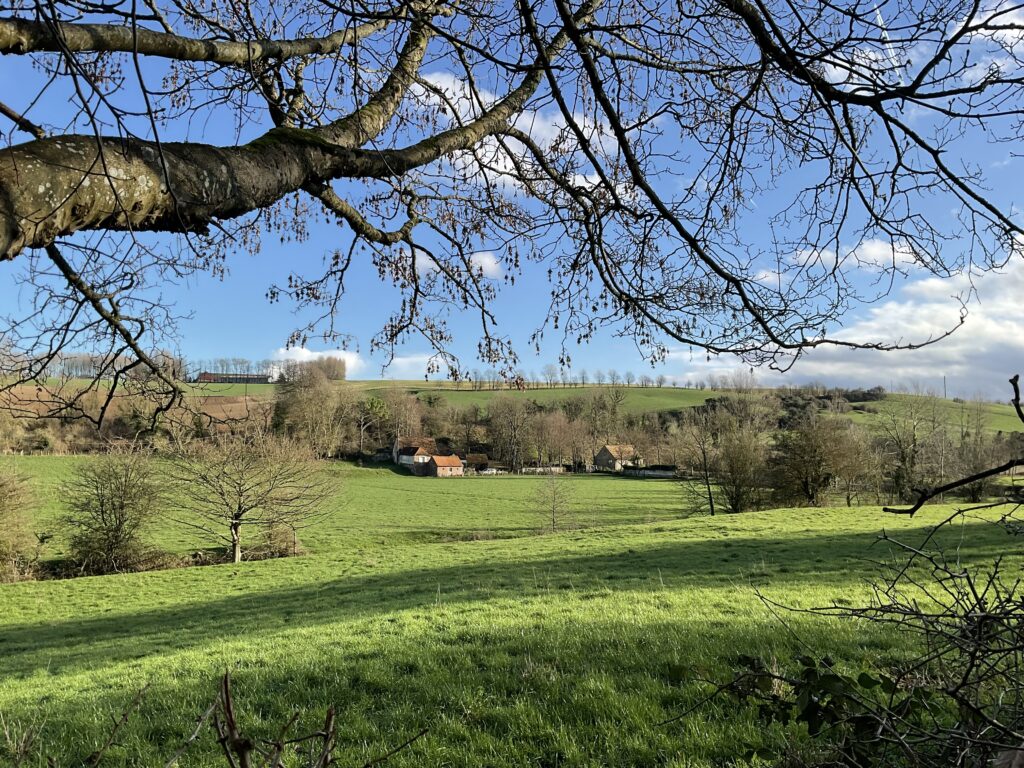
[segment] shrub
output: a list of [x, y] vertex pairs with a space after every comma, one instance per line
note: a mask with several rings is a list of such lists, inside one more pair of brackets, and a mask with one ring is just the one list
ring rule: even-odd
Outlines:
[[0, 582], [20, 580], [31, 577], [35, 569], [36, 558], [33, 552], [33, 538], [29, 528], [30, 519], [29, 512], [33, 504], [33, 496], [27, 482], [11, 468], [0, 466]]
[[260, 530], [254, 541], [253, 546], [247, 549], [245, 555], [248, 560], [257, 560], [295, 556], [303, 552], [296, 529], [286, 524], [280, 523], [272, 523]]
[[80, 573], [97, 574], [144, 570], [154, 554], [144, 542], [145, 530], [160, 509], [162, 502], [162, 490], [148, 454], [133, 445], [115, 450], [77, 468], [72, 479], [62, 489], [71, 513], [63, 519], [70, 528], [70, 557], [72, 564]]

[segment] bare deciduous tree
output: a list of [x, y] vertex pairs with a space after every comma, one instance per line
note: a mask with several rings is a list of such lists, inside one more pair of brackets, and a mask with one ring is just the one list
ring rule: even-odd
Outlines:
[[559, 474], [551, 473], [544, 477], [534, 490], [533, 500], [543, 516], [547, 525], [554, 531], [566, 526], [572, 513], [574, 497], [571, 481]]
[[487, 410], [498, 456], [507, 463], [511, 472], [519, 472], [523, 466], [531, 414], [527, 402], [506, 395], [493, 398]]
[[[684, 459], [695, 471], [701, 488], [702, 502], [711, 516], [715, 516], [715, 477], [717, 470], [717, 458], [719, 431], [718, 421], [714, 410], [706, 405], [691, 409], [685, 414], [683, 423], [677, 437], [680, 443]], [[688, 494], [691, 490], [691, 480], [684, 479], [684, 489]]]
[[868, 432], [863, 428], [851, 422], [837, 424], [838, 429], [832, 434], [830, 447], [831, 461], [831, 473], [836, 484], [842, 492], [848, 507], [852, 505], [854, 497], [861, 489], [875, 492], [877, 499], [882, 473], [882, 468], [880, 458]]
[[331, 490], [321, 470], [313, 461], [311, 452], [296, 443], [275, 437], [261, 430], [238, 436], [220, 436], [180, 445], [169, 469], [181, 506], [177, 519], [182, 524], [198, 530], [227, 547], [233, 562], [241, 562], [245, 553], [246, 530], [267, 537], [283, 531], [291, 534], [314, 523], [324, 512], [323, 505]]
[[[450, 348], [449, 313], [470, 311], [480, 322], [479, 357], [494, 370], [515, 371], [512, 342], [495, 331], [494, 298], [500, 286], [476, 257], [488, 250], [507, 273], [540, 267], [553, 282], [549, 310], [538, 318], [538, 334], [558, 330], [564, 346], [610, 326], [657, 360], [679, 345], [786, 367], [805, 349], [821, 346], [910, 347], [941, 336], [905, 341], [830, 336], [848, 307], [880, 298], [899, 275], [915, 267], [939, 276], [995, 266], [1020, 253], [1023, 233], [1011, 195], [991, 191], [972, 138], [1016, 144], [1024, 124], [1018, 4], [852, 0], [823, 4], [809, 0], [703, 0], [682, 6], [663, 0], [513, 0], [497, 5], [361, 0], [346, 5], [298, 0], [283, 17], [274, 3], [159, 0], [144, 5], [14, 1], [2, 9], [0, 42], [5, 78], [21, 86], [0, 112], [11, 127], [0, 153], [0, 263], [27, 279], [29, 300], [4, 314], [2, 386], [10, 405], [43, 401], [53, 413], [100, 419], [122, 386], [159, 396], [165, 408], [184, 391], [158, 359], [158, 350], [172, 347], [176, 309], [160, 300], [165, 285], [200, 270], [225, 275], [237, 250], [259, 250], [262, 237], [308, 238], [310, 220], [322, 214], [344, 226], [337, 249], [303, 264], [269, 296], [294, 300], [316, 318], [290, 338], [301, 344], [312, 334], [343, 335], [333, 324], [355, 259], [366, 257], [403, 295], [374, 343], [389, 352], [410, 334], [421, 334], [436, 354], [430, 365], [465, 374]], [[51, 370], [65, 352], [89, 355], [93, 388], [52, 379]], [[767, 221], [772, 237], [750, 238]]]

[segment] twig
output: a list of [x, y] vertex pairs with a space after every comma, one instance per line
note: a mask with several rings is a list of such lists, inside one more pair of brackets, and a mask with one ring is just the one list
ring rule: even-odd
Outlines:
[[165, 765], [165, 768], [172, 768], [177, 761], [191, 744], [197, 739], [202, 728], [213, 714], [216, 710], [219, 703], [219, 698], [215, 698], [214, 700], [204, 713], [198, 718], [196, 727], [191, 735]]
[[429, 729], [425, 728], [418, 733], [399, 746], [391, 750], [385, 754], [371, 760], [364, 764], [361, 768], [371, 768], [384, 762], [408, 747], [427, 733]]
[[104, 754], [113, 744], [118, 733], [127, 722], [131, 714], [140, 704], [149, 686], [148, 684], [138, 691], [132, 701], [116, 721], [104, 744], [86, 760], [86, 764], [90, 766], [94, 766], [98, 765]]
[[37, 139], [42, 139], [46, 138], [46, 133], [43, 129], [3, 102], [0, 102], [0, 114], [8, 118], [20, 129], [31, 134]]
[[930, 500], [943, 494], [981, 480], [1004, 473], [1015, 467], [1024, 466], [1024, 457], [1010, 460], [1006, 463], [934, 488], [921, 490], [917, 501], [910, 507], [903, 508], [891, 507], [883, 507], [883, 511], [891, 514], [904, 515], [912, 517]]

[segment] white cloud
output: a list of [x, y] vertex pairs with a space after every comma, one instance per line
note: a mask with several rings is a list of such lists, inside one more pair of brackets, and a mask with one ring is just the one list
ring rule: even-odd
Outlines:
[[429, 353], [414, 353], [403, 355], [396, 355], [386, 368], [381, 364], [374, 366], [373, 375], [388, 379], [404, 380], [413, 379], [423, 379], [427, 372], [428, 366], [433, 356]]
[[[479, 251], [470, 254], [470, 264], [477, 274], [490, 279], [499, 279], [504, 275], [503, 266], [498, 256], [493, 251]], [[416, 256], [416, 273], [421, 278], [425, 278], [439, 272], [440, 268], [435, 260], [423, 250], [417, 249]], [[462, 263], [461, 259], [456, 258], [453, 262], [445, 259], [446, 269], [451, 270], [466, 271], [461, 267]]]
[[820, 266], [826, 271], [831, 271], [837, 266], [837, 255], [834, 249], [826, 248], [821, 249], [802, 249], [797, 251], [794, 255], [794, 262], [804, 267]]
[[[455, 153], [448, 159], [455, 169], [471, 181], [482, 181], [485, 174], [488, 184], [521, 192], [522, 186], [516, 179], [517, 170], [510, 153], [517, 155], [520, 161], [533, 159], [515, 140], [506, 140], [503, 145], [494, 137], [486, 137], [470, 151]], [[421, 102], [439, 107], [449, 116], [453, 124], [466, 123], [475, 119], [499, 100], [498, 93], [479, 87], [474, 92], [465, 80], [446, 72], [426, 73], [423, 78], [433, 88], [417, 85], [412, 90], [414, 97]], [[513, 125], [525, 133], [544, 150], [558, 145], [562, 152], [578, 149], [578, 141], [559, 109], [550, 108], [541, 110], [524, 110], [514, 117]], [[607, 140], [613, 135], [607, 123], [584, 113], [573, 112], [572, 121], [599, 155], [615, 157], [615, 142]], [[582, 186], [596, 186], [599, 180], [596, 173], [572, 175], [571, 182]], [[627, 194], [621, 188], [619, 194]], [[488, 167], [481, 168], [478, 162]]]
[[331, 349], [325, 350], [313, 350], [306, 348], [278, 348], [273, 355], [273, 359], [280, 362], [291, 361], [305, 362], [325, 357], [337, 357], [345, 360], [348, 379], [358, 378], [371, 379], [393, 379], [397, 380], [422, 379], [425, 375], [432, 357], [431, 353], [413, 353], [395, 356], [392, 362], [386, 368], [380, 356], [372, 355], [366, 358], [352, 350]]
[[897, 52], [889, 40], [887, 34], [883, 34], [880, 40], [874, 42], [875, 48], [862, 47], [851, 50], [840, 50], [824, 60], [822, 67], [825, 79], [838, 88], [854, 92], [873, 92], [881, 88], [890, 88], [903, 84], [903, 65]]
[[[810, 350], [785, 376], [761, 369], [757, 377], [765, 384], [793, 383], [815, 381], [847, 386], [898, 386], [921, 382], [941, 391], [943, 376], [947, 379], [949, 395], [971, 396], [979, 392], [997, 399], [1008, 399], [1007, 379], [1016, 372], [1024, 373], [1024, 301], [1024, 259], [1014, 259], [1005, 269], [973, 278], [979, 300], [971, 303], [964, 325], [949, 337], [919, 349], [887, 352], [826, 347]], [[952, 278], [926, 277], [906, 284], [898, 294], [869, 308], [834, 336], [850, 341], [900, 343], [921, 342], [957, 325], [961, 308], [955, 297], [971, 288], [971, 282], [965, 274]], [[743, 366], [736, 360], [723, 356], [706, 361], [695, 354], [692, 361], [687, 353], [677, 352], [671, 358], [682, 363], [686, 371], [679, 378], [706, 378], [711, 375], [722, 376]]]
[[[866, 238], [854, 246], [844, 245], [839, 252], [831, 248], [810, 248], [797, 250], [792, 257], [792, 263], [805, 269], [816, 268], [830, 272], [838, 267], [844, 269], [854, 266], [869, 273], [877, 273], [894, 269], [903, 273], [907, 273], [923, 264], [927, 260], [918, 254], [905, 242], [893, 242], [877, 238]], [[760, 282], [766, 282], [760, 277], [754, 277]], [[765, 270], [770, 275], [772, 270]]]
[[484, 277], [495, 279], [500, 278], [504, 275], [502, 264], [496, 255], [490, 251], [481, 251], [471, 254], [471, 263]]
[[367, 362], [356, 352], [352, 350], [312, 350], [302, 347], [293, 347], [291, 348], [278, 348], [273, 355], [273, 360], [306, 362], [327, 357], [342, 358], [346, 364], [346, 373], [349, 378], [354, 377], [366, 368]]

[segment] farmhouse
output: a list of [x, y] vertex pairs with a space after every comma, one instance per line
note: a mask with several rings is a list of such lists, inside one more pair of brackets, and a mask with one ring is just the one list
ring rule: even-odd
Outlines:
[[394, 463], [402, 465], [410, 465], [414, 463], [414, 457], [418, 455], [415, 450], [410, 453], [407, 449], [420, 449], [424, 450], [422, 462], [428, 461], [430, 455], [438, 454], [438, 448], [435, 440], [430, 437], [414, 437], [396, 438], [392, 447], [392, 459]]
[[606, 444], [599, 450], [594, 459], [595, 468], [599, 470], [619, 472], [628, 467], [643, 466], [643, 459], [638, 455], [634, 446], [630, 444], [610, 445]]
[[427, 474], [428, 470], [428, 464], [432, 455], [430, 452], [423, 448], [415, 446], [410, 446], [399, 450], [397, 464], [411, 470], [414, 474], [421, 475]]
[[455, 477], [464, 475], [464, 467], [461, 459], [455, 455], [447, 456], [434, 455], [429, 457], [428, 468], [428, 474], [437, 477]]

